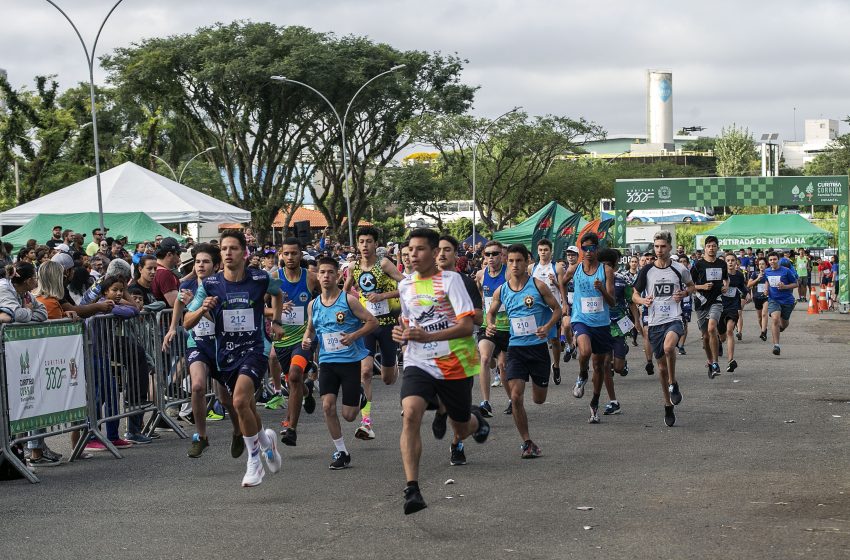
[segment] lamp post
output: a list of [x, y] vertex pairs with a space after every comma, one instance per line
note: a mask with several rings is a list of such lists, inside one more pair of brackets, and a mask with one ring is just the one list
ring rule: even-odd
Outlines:
[[99, 146], [98, 135], [93, 70], [95, 59], [95, 53], [98, 41], [106, 22], [118, 6], [124, 0], [117, 0], [105, 17], [101, 23], [90, 52], [84, 40], [77, 27], [68, 15], [52, 0], [45, 0], [62, 14], [71, 26], [76, 34], [84, 51], [89, 71], [90, 99], [93, 133], [96, 178], [99, 222], [101, 231], [106, 231], [104, 224], [102, 194], [100, 172]]
[[182, 184], [182, 178], [189, 165], [193, 160], [202, 155], [212, 150], [216, 149], [216, 147], [210, 147], [196, 154], [186, 162], [183, 166], [178, 179], [178, 176], [175, 171], [169, 163], [161, 157], [151, 153], [150, 155], [158, 160], [164, 164], [169, 170], [174, 178], [175, 182]]
[[346, 153], [345, 125], [348, 113], [354, 101], [361, 91], [368, 85], [375, 80], [383, 76], [405, 67], [405, 63], [393, 67], [388, 70], [378, 74], [365, 82], [355, 93], [347, 105], [343, 117], [340, 117], [339, 113], [327, 97], [313, 87], [305, 83], [282, 76], [271, 76], [271, 80], [287, 83], [291, 83], [305, 87], [309, 89], [321, 97], [328, 105], [336, 118], [341, 131], [341, 145], [342, 153], [344, 194], [346, 202], [347, 212], [347, 218], [349, 234], [349, 245], [354, 248], [354, 241], [352, 217], [350, 201], [350, 188], [348, 176], [348, 159]]
[[476, 200], [476, 172], [477, 150], [483, 136], [495, 123], [504, 117], [518, 111], [522, 108], [518, 106], [500, 115], [491, 121], [478, 136], [473, 149], [472, 160], [472, 242], [473, 252], [475, 251], [476, 241], [476, 211], [477, 207]]

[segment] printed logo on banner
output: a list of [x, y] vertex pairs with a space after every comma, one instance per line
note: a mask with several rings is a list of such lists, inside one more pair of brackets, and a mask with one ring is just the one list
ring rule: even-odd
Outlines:
[[671, 202], [672, 191], [669, 186], [664, 185], [659, 188], [658, 193], [658, 198], [659, 202]]
[[843, 192], [842, 184], [837, 181], [823, 181], [816, 184], [816, 193], [819, 203], [846, 203], [846, 193]]

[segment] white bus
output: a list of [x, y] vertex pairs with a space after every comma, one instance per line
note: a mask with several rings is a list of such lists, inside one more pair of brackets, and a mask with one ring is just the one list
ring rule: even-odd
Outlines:
[[[685, 223], [704, 222], [714, 220], [715, 213], [713, 208], [709, 207], [690, 208], [689, 209], [675, 208], [636, 210], [631, 211], [628, 215], [627, 220], [631, 223], [671, 223], [680, 222]], [[600, 215], [601, 219], [613, 218], [615, 209], [615, 199], [601, 199], [599, 205]]]
[[408, 228], [425, 227], [432, 227], [436, 225], [436, 220], [435, 216], [439, 216], [443, 223], [451, 222], [462, 218], [473, 219], [473, 200], [453, 200], [429, 204], [419, 212], [404, 215], [404, 221]]

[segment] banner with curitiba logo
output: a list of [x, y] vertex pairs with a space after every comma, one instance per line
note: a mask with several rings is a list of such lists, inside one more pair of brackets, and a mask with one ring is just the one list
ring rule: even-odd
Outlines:
[[24, 432], [64, 423], [82, 421], [87, 417], [86, 404], [87, 400], [85, 374], [83, 328], [82, 323], [63, 323], [54, 325], [48, 324], [26, 325], [28, 326], [7, 325], [3, 332], [10, 427], [12, 433]]

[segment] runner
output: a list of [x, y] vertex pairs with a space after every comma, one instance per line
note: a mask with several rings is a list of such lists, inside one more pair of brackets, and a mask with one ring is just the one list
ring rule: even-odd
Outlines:
[[361, 410], [362, 422], [355, 432], [355, 438], [363, 440], [371, 440], [375, 438], [371, 416], [372, 398], [372, 379], [375, 354], [380, 349], [381, 361], [381, 377], [385, 384], [390, 385], [396, 382], [397, 375], [396, 360], [397, 346], [392, 337], [392, 329], [396, 322], [399, 306], [397, 283], [404, 278], [391, 260], [385, 257], [378, 259], [376, 252], [380, 235], [377, 229], [368, 225], [357, 230], [357, 240], [360, 257], [354, 264], [345, 282], [343, 289], [347, 294], [353, 285], [359, 296], [361, 304], [378, 319], [379, 328], [367, 335], [364, 342], [369, 354], [361, 363], [361, 379], [369, 403]]
[[[538, 241], [537, 247], [539, 262], [530, 264], [528, 273], [532, 277], [542, 281], [549, 289], [561, 309], [565, 298], [562, 280], [564, 272], [564, 267], [562, 263], [553, 263], [552, 258], [552, 242], [548, 239], [544, 238]], [[556, 386], [561, 384], [560, 361], [560, 350], [559, 329], [555, 328], [551, 334], [549, 341], [549, 347], [552, 359], [551, 364], [553, 380]]]
[[[479, 378], [479, 386], [482, 399], [479, 408], [482, 415], [488, 418], [493, 416], [492, 407], [490, 403], [490, 377], [493, 359], [498, 359], [498, 365], [496, 371], [500, 381], [504, 379], [505, 365], [505, 359], [510, 333], [510, 327], [504, 308], [499, 308], [494, 319], [496, 326], [494, 334], [488, 334], [486, 330], [479, 335], [478, 348], [480, 354], [481, 372]], [[506, 282], [505, 273], [506, 267], [503, 263], [503, 247], [500, 242], [491, 240], [485, 245], [483, 253], [485, 266], [476, 273], [476, 281], [481, 290], [484, 302], [485, 314], [490, 308], [490, 304], [496, 289]]]
[[791, 270], [785, 267], [779, 266], [779, 255], [775, 252], [770, 252], [768, 258], [769, 268], [764, 271], [764, 275], [767, 279], [769, 287], [768, 296], [768, 313], [771, 319], [771, 325], [773, 344], [773, 355], [780, 356], [780, 333], [788, 327], [791, 315], [795, 306], [793, 291], [797, 286], [797, 277]]
[[402, 275], [406, 278], [411, 277], [414, 271], [410, 262], [410, 258], [408, 245], [406, 241], [401, 243], [400, 248], [400, 258], [403, 269], [401, 271]]
[[[679, 341], [678, 346], [678, 351], [679, 355], [686, 355], [685, 345], [689, 330], [689, 324], [692, 318], [692, 303], [693, 299], [690, 294], [683, 298], [681, 303], [683, 328], [684, 332]], [[678, 259], [679, 264], [686, 267], [689, 271], [691, 266], [689, 259], [685, 254]]]
[[582, 236], [580, 246], [584, 256], [581, 262], [570, 267], [565, 274], [566, 281], [573, 279], [575, 283], [575, 298], [572, 313], [571, 321], [578, 349], [580, 370], [573, 392], [574, 397], [581, 398], [585, 391], [584, 386], [587, 382], [589, 362], [592, 356], [593, 368], [593, 395], [590, 405], [590, 423], [594, 424], [599, 423], [598, 406], [601, 389], [604, 380], [606, 356], [612, 351], [613, 343], [610, 330], [610, 306], [614, 305], [614, 270], [598, 261], [599, 238], [594, 232], [588, 232]]
[[562, 291], [565, 295], [564, 306], [562, 313], [562, 323], [561, 327], [562, 339], [564, 343], [564, 362], [567, 363], [577, 355], [577, 347], [575, 343], [575, 338], [571, 323], [572, 308], [574, 299], [574, 279], [566, 280], [566, 269], [570, 267], [574, 267], [578, 261], [578, 256], [579, 252], [577, 246], [570, 246], [565, 250], [566, 261], [566, 265], [561, 283]]
[[707, 359], [708, 377], [713, 380], [720, 372], [718, 361], [719, 349], [719, 338], [718, 325], [722, 311], [721, 295], [728, 287], [728, 274], [725, 262], [717, 259], [718, 239], [714, 236], [707, 236], [704, 245], [705, 252], [704, 256], [694, 264], [691, 274], [696, 285], [697, 291], [694, 295], [699, 328], [703, 336], [703, 345]]
[[808, 288], [808, 279], [811, 272], [811, 266], [809, 257], [807, 251], [801, 247], [798, 250], [795, 260], [795, 267], [798, 277], [798, 302], [807, 302], [809, 295], [807, 292]]
[[378, 327], [378, 320], [363, 307], [355, 296], [341, 291], [338, 284], [339, 276], [339, 262], [329, 257], [320, 257], [318, 279], [321, 286], [321, 295], [307, 305], [308, 322], [303, 335], [301, 347], [303, 352], [311, 353], [314, 345], [313, 336], [317, 335], [319, 351], [319, 385], [326, 425], [336, 449], [329, 467], [332, 471], [350, 467], [351, 456], [346, 447], [337, 412], [337, 398], [342, 388], [342, 417], [349, 422], [353, 422], [367, 401], [360, 379], [360, 363], [368, 354], [363, 341], [364, 336]]
[[281, 442], [288, 446], [297, 446], [297, 428], [303, 401], [303, 410], [311, 415], [315, 408], [315, 400], [313, 394], [314, 385], [312, 380], [304, 380], [304, 374], [314, 354], [311, 348], [303, 349], [302, 344], [309, 316], [307, 307], [311, 299], [311, 294], [320, 287], [316, 276], [300, 266], [303, 255], [300, 243], [296, 238], [288, 238], [283, 241], [279, 254], [281, 266], [272, 272], [271, 277], [279, 279], [286, 300], [292, 303], [291, 307], [280, 316], [283, 332], [283, 337], [273, 343], [275, 353], [280, 364], [281, 371], [287, 374], [289, 397], [286, 424], [280, 432]]
[[[728, 286], [722, 295], [723, 312], [721, 318], [721, 322], [725, 327], [728, 363], [726, 371], [730, 373], [735, 371], [738, 365], [734, 357], [736, 336], [733, 331], [738, 323], [739, 316], [743, 314], [742, 305], [742, 299], [747, 295], [746, 280], [743, 274], [738, 268], [739, 260], [731, 251], [725, 255], [725, 261], [727, 265]], [[737, 339], [741, 339], [739, 330]]]
[[[458, 255], [458, 243], [456, 239], [449, 235], [440, 236], [437, 264], [442, 271], [455, 271]], [[474, 328], [483, 324], [483, 304], [481, 295], [474, 280], [464, 274], [460, 274], [474, 310], [473, 321]], [[450, 466], [466, 465], [465, 446], [455, 431], [450, 449]], [[436, 439], [442, 439], [445, 435], [448, 416], [444, 405], [440, 403], [439, 408], [435, 415], [432, 425], [432, 430]]]
[[[269, 365], [264, 350], [264, 296], [269, 293], [272, 297], [273, 336], [278, 339], [282, 332], [279, 318], [284, 307], [278, 281], [272, 280], [266, 272], [258, 269], [246, 270], [246, 240], [242, 232], [226, 232], [221, 235], [220, 244], [224, 270], [203, 280], [200, 284], [192, 304], [198, 310], [188, 312], [184, 317], [184, 328], [193, 329], [205, 317], [214, 324], [215, 353], [199, 352], [194, 361], [204, 361], [211, 377], [224, 384], [233, 399], [233, 406], [248, 453], [246, 473], [242, 481], [242, 487], [259, 486], [265, 474], [260, 455], [260, 449], [270, 471], [275, 474], [281, 467], [281, 457], [277, 450], [275, 434], [272, 429], [263, 429], [261, 420], [257, 412], [254, 395], [259, 387]], [[286, 303], [286, 309], [291, 308], [291, 303]]]
[[621, 413], [620, 404], [615, 393], [613, 375], [617, 373], [622, 376], [626, 376], [629, 372], [626, 357], [629, 351], [626, 338], [635, 326], [630, 317], [638, 315], [637, 307], [632, 301], [632, 284], [626, 275], [615, 270], [621, 257], [620, 252], [614, 249], [604, 249], [599, 252], [598, 260], [614, 269], [614, 293], [615, 305], [610, 307], [610, 329], [613, 340], [612, 351], [606, 357], [604, 382], [609, 399], [603, 411], [603, 415], [612, 415]]
[[759, 325], [760, 334], [759, 338], [763, 341], [767, 341], [768, 317], [768, 282], [764, 272], [769, 266], [767, 258], [762, 256], [757, 258], [757, 267], [759, 268], [751, 273], [747, 286], [752, 292], [752, 297], [756, 311]]
[[473, 378], [478, 372], [479, 366], [475, 343], [472, 336], [474, 311], [459, 274], [437, 269], [436, 258], [439, 247], [439, 235], [432, 230], [421, 228], [412, 231], [408, 240], [411, 259], [415, 272], [414, 276], [401, 282], [399, 287], [403, 325], [393, 328], [393, 337], [396, 342], [408, 342], [401, 392], [403, 423], [400, 445], [407, 485], [404, 492], [404, 513], [411, 514], [427, 507], [418, 486], [419, 464], [422, 446], [420, 431], [422, 418], [428, 404], [435, 404], [438, 397], [446, 409], [454, 430], [462, 440], [471, 435], [479, 443], [485, 442], [491, 429], [479, 411], [471, 408]]
[[503, 305], [510, 323], [510, 337], [507, 355], [506, 382], [511, 398], [513, 419], [523, 442], [521, 446], [521, 457], [525, 459], [537, 458], [541, 455], [540, 447], [530, 439], [528, 427], [528, 419], [524, 404], [525, 385], [531, 379], [533, 401], [537, 404], [542, 404], [546, 401], [551, 363], [546, 341], [552, 334], [551, 330], [560, 322], [561, 307], [544, 282], [528, 274], [530, 255], [524, 244], [515, 244], [508, 247], [507, 281], [495, 291], [487, 316], [487, 332], [490, 336], [496, 333], [495, 313]]
[[654, 237], [655, 262], [644, 266], [640, 272], [634, 286], [633, 301], [648, 308], [649, 312], [648, 327], [648, 335], [654, 354], [659, 366], [659, 378], [662, 385], [665, 413], [665, 423], [669, 428], [675, 424], [674, 407], [682, 402], [682, 395], [676, 377], [676, 346], [684, 331], [682, 324], [680, 303], [684, 297], [694, 292], [695, 287], [688, 269], [677, 262], [671, 261], [670, 256], [672, 245], [670, 231], [659, 231]]

